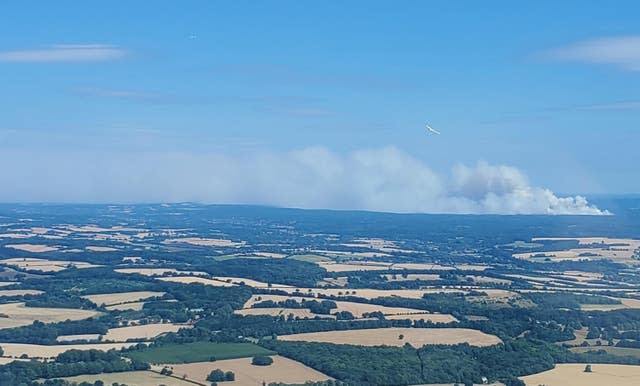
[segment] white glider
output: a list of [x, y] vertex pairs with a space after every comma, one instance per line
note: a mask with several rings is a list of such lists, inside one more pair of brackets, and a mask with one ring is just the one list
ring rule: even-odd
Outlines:
[[432, 128], [431, 126], [427, 125], [426, 126], [427, 131], [440, 136], [441, 132], [437, 130]]

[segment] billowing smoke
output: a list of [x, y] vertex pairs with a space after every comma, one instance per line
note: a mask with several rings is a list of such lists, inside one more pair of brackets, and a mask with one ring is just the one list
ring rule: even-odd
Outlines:
[[188, 201], [211, 203], [243, 203], [305, 208], [349, 209], [400, 212], [500, 214], [565, 214], [602, 215], [608, 213], [588, 203], [584, 197], [558, 197], [548, 189], [531, 186], [525, 175], [516, 168], [480, 162], [473, 166], [457, 165], [448, 176], [439, 175], [419, 160], [394, 147], [356, 151], [343, 156], [320, 146], [284, 153], [258, 153], [250, 155], [171, 153], [136, 154], [130, 153], [105, 156], [83, 153], [45, 155], [36, 160], [17, 162], [10, 153], [0, 155], [3, 164], [12, 166], [3, 172], [4, 188], [0, 190], [0, 201], [81, 202], [165, 202]]

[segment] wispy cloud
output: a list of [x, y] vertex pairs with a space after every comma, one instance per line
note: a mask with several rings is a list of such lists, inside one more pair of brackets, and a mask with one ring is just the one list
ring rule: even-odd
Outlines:
[[556, 60], [581, 62], [616, 66], [629, 71], [640, 71], [640, 35], [633, 35], [629, 36], [608, 37], [591, 39], [582, 41], [566, 46], [557, 48], [547, 52], [542, 56]]
[[94, 62], [115, 60], [124, 57], [128, 52], [116, 46], [100, 44], [85, 44], [83, 45], [55, 45], [44, 48], [38, 49], [17, 50], [0, 52], [0, 62], [29, 63], [70, 62]]

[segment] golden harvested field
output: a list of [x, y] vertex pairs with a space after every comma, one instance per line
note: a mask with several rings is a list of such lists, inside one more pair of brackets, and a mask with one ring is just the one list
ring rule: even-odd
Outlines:
[[85, 249], [92, 252], [113, 252], [118, 250], [118, 249], [110, 247], [96, 246], [87, 246]]
[[529, 386], [536, 386], [540, 385], [553, 386], [635, 386], [640, 385], [640, 366], [624, 365], [592, 364], [592, 373], [584, 373], [585, 364], [558, 364], [554, 369], [540, 373], [523, 377], [520, 378]]
[[266, 383], [279, 382], [290, 384], [303, 384], [307, 381], [320, 381], [332, 379], [330, 377], [300, 363], [296, 361], [280, 356], [272, 356], [273, 364], [269, 366], [255, 366], [251, 364], [251, 358], [245, 358], [185, 364], [173, 365], [169, 365], [173, 370], [174, 374], [180, 377], [187, 375], [186, 379], [207, 384], [206, 379], [207, 375], [214, 369], [220, 369], [224, 371], [233, 371], [235, 374], [235, 381], [222, 383], [228, 386], [260, 386]]
[[[371, 304], [342, 301], [335, 301], [337, 308], [331, 311], [334, 313], [344, 311], [350, 312], [356, 317], [362, 317], [363, 313], [367, 313], [379, 311], [386, 315], [397, 315], [420, 314], [427, 320], [427, 316], [434, 316], [434, 322], [440, 321], [447, 322], [456, 320], [452, 316], [443, 314], [435, 314], [427, 315], [424, 310], [399, 307], [389, 307]], [[264, 314], [271, 315], [273, 308], [260, 309], [262, 308], [252, 309], [251, 305], [258, 302], [270, 300], [276, 302], [283, 301], [289, 299], [294, 299], [299, 302], [303, 300], [316, 300], [320, 301], [323, 299], [316, 299], [307, 297], [275, 295], [254, 295], [244, 305], [244, 310], [248, 309], [252, 311], [244, 311], [253, 314]], [[292, 309], [288, 311], [299, 311]], [[284, 315], [288, 315], [287, 311]]]
[[99, 266], [84, 262], [73, 261], [53, 260], [34, 258], [11, 258], [9, 259], [0, 260], [0, 263], [11, 266], [27, 270], [46, 272], [56, 272], [64, 270], [71, 266], [78, 268], [88, 268], [99, 267]]
[[59, 249], [56, 247], [39, 244], [8, 244], [4, 246], [6, 247], [27, 252], [36, 253], [43, 253], [56, 251]]
[[18, 296], [29, 295], [38, 295], [44, 293], [43, 291], [37, 290], [0, 290], [0, 297]]
[[[487, 334], [477, 330], [460, 328], [383, 328], [379, 329], [371, 329], [306, 333], [279, 336], [278, 340], [291, 341], [324, 342], [328, 343], [370, 346], [384, 345], [402, 347], [406, 342], [415, 347], [439, 344], [451, 345], [465, 343], [478, 347], [489, 346], [502, 342], [497, 336]], [[402, 334], [404, 339], [399, 339]]]
[[99, 312], [88, 310], [61, 308], [26, 307], [23, 303], [10, 303], [0, 305], [0, 314], [5, 314], [9, 318], [0, 318], [0, 328], [9, 328], [28, 325], [32, 324], [36, 320], [46, 323], [50, 323], [59, 322], [67, 320], [81, 320], [100, 315]]
[[621, 301], [621, 304], [584, 304], [579, 307], [583, 310], [592, 311], [610, 311], [620, 309], [640, 309], [640, 300], [636, 299], [622, 298], [613, 298]]
[[120, 269], [116, 269], [113, 271], [126, 274], [139, 274], [147, 276], [162, 276], [167, 273], [172, 274], [181, 275], [200, 276], [204, 276], [209, 275], [205, 272], [193, 271], [179, 271], [175, 269], [171, 268], [124, 268]]
[[61, 378], [69, 382], [77, 382], [75, 383], [86, 382], [93, 383], [98, 380], [102, 380], [105, 385], [110, 385], [113, 383], [118, 383], [127, 384], [131, 386], [156, 386], [160, 385], [171, 386], [193, 386], [193, 383], [175, 378], [166, 376], [150, 371], [128, 371], [130, 372], [112, 373], [108, 373], [92, 375], [85, 375], [63, 378]]
[[468, 275], [465, 277], [473, 279], [473, 282], [478, 283], [487, 283], [505, 285], [509, 285], [513, 282], [511, 280], [496, 278], [486, 276], [472, 275]]
[[198, 246], [219, 247], [233, 247], [235, 248], [243, 246], [247, 243], [243, 242], [236, 242], [231, 240], [225, 239], [203, 238], [192, 237], [190, 238], [185, 238], [167, 239], [162, 242], [166, 244], [179, 243], [194, 245]]
[[88, 295], [82, 296], [82, 297], [91, 301], [98, 305], [102, 305], [103, 304], [107, 306], [141, 301], [149, 298], [162, 296], [166, 293], [162, 292], [145, 291], [137, 291], [133, 292], [111, 293], [102, 294]]
[[201, 277], [193, 276], [173, 276], [171, 277], [164, 277], [158, 278], [159, 280], [186, 284], [195, 283], [220, 287], [224, 287], [235, 286], [236, 284], [224, 282], [224, 281], [215, 280]]
[[4, 356], [13, 357], [19, 357], [24, 354], [31, 358], [52, 358], [64, 352], [72, 349], [83, 350], [88, 350], [92, 349], [106, 351], [113, 349], [117, 350], [125, 347], [129, 347], [138, 343], [95, 343], [72, 345], [43, 345], [14, 343], [0, 343], [0, 347], [2, 347], [4, 351]]
[[[192, 328], [193, 326], [189, 325], [185, 325], [165, 323], [158, 323], [154, 324], [151, 324], [132, 326], [113, 328], [108, 330], [107, 334], [102, 335], [102, 342], [125, 342], [129, 339], [140, 339], [151, 340], [166, 333], [172, 332], [176, 332], [181, 328]], [[68, 335], [60, 336], [56, 339], [60, 342], [65, 342], [77, 340], [98, 340], [101, 336], [97, 334], [80, 334], [76, 335]]]
[[182, 328], [193, 328], [189, 325], [185, 325], [164, 323], [164, 324], [159, 323], [155, 324], [150, 324], [115, 328], [109, 329], [107, 333], [103, 338], [104, 341], [124, 342], [130, 339], [139, 339], [141, 338], [149, 340], [157, 337], [163, 334], [171, 332], [176, 332]]
[[118, 310], [120, 311], [124, 311], [129, 310], [138, 311], [142, 310], [145, 303], [146, 302], [143, 301], [139, 302], [133, 302], [118, 304], [107, 306], [105, 308], [110, 311]]

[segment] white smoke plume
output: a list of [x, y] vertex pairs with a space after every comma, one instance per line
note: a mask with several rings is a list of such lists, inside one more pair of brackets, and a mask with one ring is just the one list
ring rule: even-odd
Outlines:
[[190, 201], [208, 203], [229, 203], [260, 204], [289, 207], [367, 210], [397, 212], [495, 214], [542, 214], [603, 215], [609, 213], [589, 204], [584, 197], [558, 197], [548, 189], [531, 186], [525, 175], [516, 168], [480, 162], [473, 166], [457, 165], [449, 176], [440, 176], [421, 161], [394, 147], [356, 151], [343, 156], [320, 146], [284, 153], [258, 153], [250, 155], [171, 153], [100, 155], [84, 153], [57, 153], [32, 161], [15, 162], [16, 155], [0, 151], [0, 160], [5, 165], [13, 165], [3, 172], [4, 188], [0, 190], [0, 201], [61, 202], [167, 202]]

